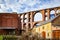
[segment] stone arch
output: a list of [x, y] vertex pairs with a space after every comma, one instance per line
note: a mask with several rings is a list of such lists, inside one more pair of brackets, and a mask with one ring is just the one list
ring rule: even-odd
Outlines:
[[40, 12], [36, 12], [38, 13], [35, 13], [34, 17], [34, 21], [42, 21], [42, 14]]
[[23, 17], [23, 15], [21, 15], [21, 20]]
[[24, 23], [27, 23], [29, 21], [26, 19], [25, 18]]
[[46, 38], [46, 32], [44, 30], [42, 33], [42, 37], [45, 38]]
[[25, 18], [29, 17], [28, 16], [28, 14], [25, 14]]
[[50, 19], [54, 18], [55, 16], [55, 12], [56, 11], [52, 10], [50, 12]]
[[23, 16], [22, 13], [20, 17], [21, 19], [21, 24], [23, 22], [22, 18], [23, 20]]
[[40, 26], [40, 23], [36, 22], [37, 23], [34, 23], [33, 27], [37, 27]]
[[28, 18], [27, 20], [28, 15], [26, 13], [24, 19], [25, 17], [24, 22], [25, 23], [29, 22], [28, 21]]
[[60, 13], [60, 9], [59, 8], [56, 12], [57, 14]]

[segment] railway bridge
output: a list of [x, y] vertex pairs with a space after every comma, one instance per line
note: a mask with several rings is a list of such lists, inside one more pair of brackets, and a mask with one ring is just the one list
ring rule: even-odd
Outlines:
[[[50, 17], [51, 11], [54, 11], [54, 16], [55, 16], [59, 15], [57, 14], [60, 13], [60, 7], [56, 7], [52, 8], [42, 9], [40, 10], [32, 11], [19, 14], [19, 17], [21, 21], [21, 25], [22, 27], [20, 28], [25, 29], [30, 29], [28, 28], [32, 29], [35, 25], [36, 27], [36, 24], [38, 24], [42, 22], [42, 21], [46, 21], [46, 16], [48, 21], [50, 19], [52, 19]], [[40, 13], [42, 16], [42, 20], [40, 21], [34, 21], [34, 16], [38, 13]]]
[[[22, 13], [16, 14], [18, 13], [0, 13], [0, 34], [7, 34], [11, 32], [11, 33], [15, 30], [17, 33], [17, 35], [20, 29], [22, 30], [26, 30], [27, 31], [35, 27], [41, 23], [41, 22], [49, 20], [50, 18], [51, 20], [50, 16], [52, 11], [54, 11], [54, 16], [55, 16], [59, 15], [57, 14], [60, 13], [60, 7], [55, 7], [51, 8], [48, 8], [39, 10], [33, 11]], [[35, 14], [39, 14], [38, 13], [42, 15], [42, 20], [37, 21], [36, 22], [34, 17], [37, 15]], [[38, 17], [39, 17], [39, 16], [38, 15]], [[46, 19], [47, 17], [47, 20]], [[12, 30], [13, 30], [13, 31], [12, 32]], [[3, 33], [4, 32], [6, 33]]]

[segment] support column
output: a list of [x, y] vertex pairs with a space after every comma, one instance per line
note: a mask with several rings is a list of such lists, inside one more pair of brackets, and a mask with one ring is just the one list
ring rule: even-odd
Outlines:
[[55, 13], [55, 16], [57, 16], [57, 12], [56, 14], [57, 8], [54, 9]]
[[31, 22], [33, 22], [33, 12], [31, 12]]
[[34, 22], [33, 24], [34, 20], [34, 17], [36, 13], [35, 10], [32, 14], [32, 29], [34, 26]]
[[24, 15], [23, 13], [22, 24], [22, 30], [24, 26]]
[[21, 15], [19, 13], [18, 15], [18, 35], [22, 33], [21, 30], [22, 26], [21, 25], [21, 17], [20, 19]]
[[47, 9], [47, 15], [49, 21], [50, 18], [50, 9]]
[[42, 21], [45, 21], [45, 10], [43, 10], [41, 11], [42, 15]]
[[30, 16], [28, 12], [27, 15], [28, 17], [27, 18], [28, 22], [26, 23], [30, 22]]
[[18, 27], [20, 30], [21, 26], [21, 17], [20, 19], [21, 15], [19, 13], [18, 15]]
[[32, 15], [32, 20], [34, 23], [34, 18], [35, 12], [33, 12]]
[[31, 17], [30, 15], [31, 19], [31, 28], [33, 27], [32, 24], [33, 25], [32, 21], [33, 23], [33, 12], [31, 12]]
[[26, 30], [28, 33], [28, 29], [29, 25], [28, 27], [29, 22], [28, 24], [29, 20], [29, 13], [27, 13], [27, 20], [28, 22], [26, 24]]

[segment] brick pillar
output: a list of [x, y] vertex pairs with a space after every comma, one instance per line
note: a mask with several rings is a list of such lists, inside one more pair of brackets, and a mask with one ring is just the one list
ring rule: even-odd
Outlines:
[[54, 9], [55, 13], [55, 16], [57, 16], [57, 12], [56, 14], [57, 8]]
[[22, 28], [21, 23], [21, 17], [20, 19], [21, 15], [19, 13], [18, 16], [18, 34], [21, 34], [22, 33], [21, 28]]
[[28, 15], [27, 20], [28, 20], [27, 24], [29, 24], [30, 20], [30, 16], [28, 12], [27, 15]]
[[43, 10], [41, 11], [42, 15], [42, 21], [45, 21], [45, 11]]
[[18, 28], [22, 27], [21, 26], [21, 17], [20, 19], [21, 15], [19, 13], [18, 15]]
[[32, 20], [34, 23], [34, 18], [35, 12], [33, 12], [32, 15]]
[[27, 20], [28, 22], [26, 24], [26, 30], [28, 33], [28, 29], [29, 25], [28, 27], [29, 22], [28, 24], [29, 20], [29, 13], [27, 13]]
[[50, 9], [47, 9], [47, 15], [49, 21], [50, 18]]
[[31, 17], [30, 15], [31, 19], [31, 22], [33, 22], [33, 12], [31, 12]]
[[22, 30], [24, 26], [24, 15], [23, 13], [22, 24]]
[[33, 20], [33, 12], [31, 12], [31, 29], [33, 26], [33, 22], [32, 24]]

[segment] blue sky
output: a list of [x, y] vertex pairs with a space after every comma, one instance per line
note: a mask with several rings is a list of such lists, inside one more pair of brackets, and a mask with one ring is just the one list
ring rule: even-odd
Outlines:
[[[56, 7], [60, 6], [60, 0], [0, 0], [0, 12], [14, 12], [21, 13], [31, 11], [43, 9], [49, 8]], [[36, 14], [35, 21], [40, 20], [41, 20], [42, 17], [40, 15], [42, 14]], [[50, 12], [53, 14], [55, 12]]]
[[48, 8], [60, 6], [60, 0], [0, 0], [0, 12], [15, 12], [19, 13], [24, 12], [37, 10]]

